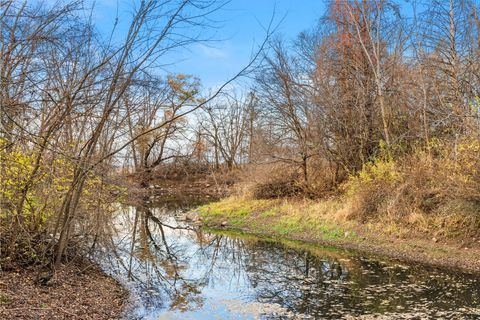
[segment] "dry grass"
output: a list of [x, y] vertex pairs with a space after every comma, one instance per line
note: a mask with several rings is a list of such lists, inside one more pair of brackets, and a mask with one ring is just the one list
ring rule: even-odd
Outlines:
[[366, 166], [358, 175], [351, 177], [338, 188], [342, 191], [325, 196], [312, 198], [309, 194], [284, 189], [286, 183], [293, 183], [295, 171], [279, 166], [271, 168], [257, 167], [244, 175], [244, 181], [240, 183], [235, 196], [202, 208], [205, 216], [223, 220], [238, 227], [254, 227], [260, 231], [269, 230], [284, 235], [295, 233], [313, 234], [317, 232], [322, 236], [326, 229], [334, 229], [332, 225], [342, 229], [354, 228], [359, 229], [366, 227], [371, 231], [397, 237], [437, 238], [452, 239], [474, 238], [480, 236], [480, 143], [473, 141], [460, 142], [453, 150], [451, 145], [435, 145], [428, 152], [420, 150], [397, 160], [376, 160]]
[[466, 141], [461, 143], [452, 152], [452, 146], [441, 145], [434, 148], [430, 153], [419, 151], [396, 162], [392, 162], [386, 166], [384, 162], [378, 161], [369, 168], [365, 168], [359, 176], [352, 179], [346, 187], [352, 206], [348, 218], [364, 222], [376, 222], [394, 229], [400, 230], [405, 229], [435, 236], [448, 238], [465, 237], [473, 237], [479, 235], [480, 227], [480, 163], [478, 157], [480, 153], [480, 146], [478, 142]]

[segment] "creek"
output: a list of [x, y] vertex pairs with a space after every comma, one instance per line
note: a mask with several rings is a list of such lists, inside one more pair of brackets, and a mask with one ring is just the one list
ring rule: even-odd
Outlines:
[[188, 221], [187, 210], [196, 205], [196, 201], [164, 201], [139, 207], [119, 206], [111, 227], [109, 241], [105, 242], [97, 259], [103, 268], [124, 284], [131, 291], [132, 301], [125, 315], [125, 319], [480, 319], [480, 279], [475, 276], [459, 272], [360, 254], [355, 252], [279, 239], [264, 238], [221, 230], [206, 230], [200, 227], [198, 222]]

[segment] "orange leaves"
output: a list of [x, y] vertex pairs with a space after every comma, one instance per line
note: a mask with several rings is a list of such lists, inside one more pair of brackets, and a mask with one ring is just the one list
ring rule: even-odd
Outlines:
[[194, 100], [195, 96], [198, 94], [200, 85], [198, 79], [188, 75], [178, 74], [174, 76], [170, 74], [167, 79], [167, 82], [172, 91], [172, 94], [176, 97], [181, 101], [185, 101]]

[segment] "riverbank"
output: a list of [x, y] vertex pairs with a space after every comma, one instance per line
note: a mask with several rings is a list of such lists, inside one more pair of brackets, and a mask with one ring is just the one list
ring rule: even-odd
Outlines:
[[196, 202], [214, 201], [226, 196], [230, 193], [232, 187], [235, 183], [238, 172], [224, 172], [220, 171], [216, 172], [177, 172], [168, 167], [163, 171], [152, 173], [148, 180], [148, 187], [142, 187], [142, 174], [135, 173], [120, 175], [115, 178], [115, 181], [118, 186], [128, 191], [126, 197], [126, 202], [132, 205], [143, 205], [147, 199], [151, 204], [159, 201], [164, 202], [169, 199], [176, 201], [176, 199], [191, 199]]
[[259, 200], [240, 197], [230, 197], [217, 202], [201, 206], [198, 210], [204, 224], [209, 227], [235, 229], [261, 235], [273, 236], [354, 250], [412, 262], [458, 269], [473, 273], [480, 273], [480, 241], [474, 237], [437, 238], [428, 232], [420, 232], [415, 228], [399, 223], [387, 223], [383, 221], [362, 223], [356, 220], [346, 218], [345, 212], [348, 208], [348, 203], [342, 203], [337, 199], [324, 200], [292, 199], [279, 199]]
[[128, 296], [127, 292], [120, 284], [100, 270], [97, 266], [90, 263], [86, 262], [63, 267], [56, 271], [54, 275], [48, 273], [40, 273], [34, 270], [0, 271], [0, 319], [93, 319], [97, 320], [108, 319], [119, 319], [121, 315]]

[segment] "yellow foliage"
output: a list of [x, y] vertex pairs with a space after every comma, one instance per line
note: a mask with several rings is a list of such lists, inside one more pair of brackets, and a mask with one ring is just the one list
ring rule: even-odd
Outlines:
[[[8, 149], [1, 146], [6, 143], [3, 139], [0, 143], [0, 200], [3, 205], [1, 219], [5, 219], [10, 215], [14, 215], [19, 212], [26, 218], [25, 223], [30, 221], [38, 226], [47, 223], [48, 219], [58, 212], [64, 195], [71, 187], [74, 171], [74, 164], [66, 158], [49, 159], [46, 155], [35, 170], [37, 154], [33, 152], [28, 152], [16, 147]], [[81, 205], [88, 206], [94, 203], [98, 205], [98, 201], [113, 193], [123, 197], [125, 192], [117, 187], [105, 184], [99, 176], [92, 174], [86, 180]], [[25, 194], [25, 200], [22, 208], [18, 208], [23, 194]]]
[[401, 175], [398, 169], [395, 161], [391, 159], [383, 160], [376, 159], [373, 161], [369, 162], [363, 166], [362, 170], [356, 175], [351, 175], [348, 180], [345, 186], [348, 195], [353, 195], [359, 190], [366, 187], [368, 185], [373, 183], [384, 182], [395, 182], [401, 179]]

